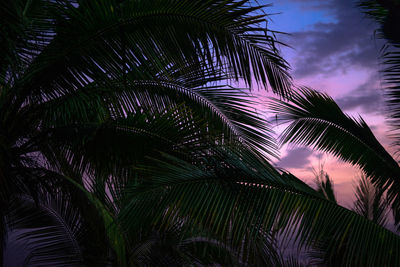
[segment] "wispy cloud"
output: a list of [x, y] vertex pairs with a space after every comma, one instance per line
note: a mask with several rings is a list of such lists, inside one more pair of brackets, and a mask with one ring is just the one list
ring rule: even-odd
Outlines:
[[359, 108], [362, 114], [368, 114], [373, 113], [378, 114], [383, 113], [383, 105], [382, 107], [383, 100], [382, 91], [380, 90], [380, 86], [379, 79], [378, 75], [373, 75], [364, 83], [354, 90], [341, 97], [336, 100], [340, 107], [345, 111], [351, 111]]
[[301, 31], [292, 32], [292, 36], [285, 40], [294, 47], [295, 51], [292, 61], [295, 78], [303, 78], [307, 76], [318, 74], [323, 74], [332, 75], [332, 73], [340, 71], [344, 72], [355, 67], [372, 68], [377, 68], [377, 57], [379, 46], [374, 40], [372, 35], [373, 31], [376, 27], [371, 21], [366, 19], [358, 9], [353, 7], [357, 4], [354, 1], [342, 0], [314, 1], [316, 0], [290, 0], [289, 2], [303, 3], [303, 8], [314, 10], [323, 11], [331, 17], [331, 22], [321, 22], [315, 23], [310, 27]]

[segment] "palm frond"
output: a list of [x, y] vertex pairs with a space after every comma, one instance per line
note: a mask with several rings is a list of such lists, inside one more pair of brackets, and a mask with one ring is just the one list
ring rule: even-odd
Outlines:
[[28, 255], [24, 263], [30, 266], [66, 266], [71, 265], [82, 266], [83, 262], [83, 253], [79, 238], [83, 238], [84, 232], [79, 214], [67, 202], [52, 198], [48, 195], [47, 203], [43, 202], [39, 204], [25, 195], [15, 199], [13, 203], [13, 210], [9, 215], [9, 227], [15, 231], [19, 240], [25, 241], [26, 245], [25, 249]]
[[[276, 229], [284, 232], [294, 228], [298, 229], [297, 236], [306, 247], [329, 236], [329, 249], [337, 251], [346, 247], [343, 256], [347, 262], [365, 266], [390, 265], [397, 261], [395, 253], [400, 240], [398, 236], [387, 230], [348, 210], [322, 198], [308, 187], [298, 184], [296, 188], [287, 184], [283, 176], [275, 176], [269, 172], [256, 172], [243, 166], [243, 155], [236, 165], [220, 162], [227, 167], [199, 168], [168, 156], [163, 160], [155, 160], [151, 167], [143, 167], [139, 172], [147, 177], [142, 183], [132, 186], [126, 192], [129, 196], [125, 208], [121, 210], [120, 223], [133, 231], [141, 225], [160, 225], [161, 229], [175, 223], [178, 218], [190, 218], [190, 225], [186, 225], [188, 232], [195, 225], [211, 232], [227, 242], [240, 253], [246, 256], [246, 244], [260, 237], [260, 230], [269, 231]], [[186, 222], [179, 219], [181, 223]]]
[[[280, 115], [279, 121], [291, 123], [282, 134], [281, 139], [281, 143], [294, 143], [308, 146], [312, 146], [322, 151], [330, 153], [349, 163], [360, 167], [368, 176], [375, 185], [387, 191], [389, 201], [393, 201], [395, 208], [399, 206], [400, 197], [399, 193], [400, 185], [399, 179], [400, 175], [400, 169], [397, 163], [378, 141], [368, 126], [362, 118], [356, 119], [350, 117], [341, 111], [338, 105], [328, 95], [311, 90], [311, 89], [304, 88], [298, 93], [293, 96], [292, 102], [288, 103], [277, 99], [271, 102], [271, 108]], [[396, 223], [400, 219], [396, 218]]]
[[384, 227], [388, 221], [388, 216], [389, 206], [385, 198], [384, 191], [381, 189], [374, 186], [363, 173], [361, 175], [355, 190], [356, 199], [354, 203], [354, 211], [372, 221], [379, 225]]
[[207, 1], [164, 1], [154, 0], [145, 2], [131, 1], [110, 1], [99, 3], [80, 2], [79, 6], [62, 4], [56, 11], [57, 16], [57, 28], [46, 33], [55, 36], [32, 62], [21, 78], [20, 85], [21, 96], [32, 100], [47, 94], [62, 94], [88, 84], [93, 80], [100, 80], [109, 77], [120, 77], [131, 69], [137, 66], [145, 66], [150, 61], [159, 71], [163, 71], [170, 65], [185, 66], [189, 65], [202, 66], [206, 64], [216, 69], [222, 68], [230, 73], [234, 73], [233, 78], [237, 79], [243, 77], [248, 84], [252, 84], [252, 78], [265, 85], [269, 83], [274, 91], [284, 96], [288, 96], [291, 84], [287, 64], [277, 53], [274, 40], [265, 36], [263, 28], [258, 25], [264, 21], [263, 16], [253, 14], [262, 7], [247, 7], [247, 1], [223, 1], [219, 0]]
[[385, 82], [384, 93], [387, 106], [386, 111], [389, 123], [392, 127], [392, 131], [391, 134], [394, 140], [393, 145], [397, 148], [397, 152], [399, 152], [400, 141], [400, 132], [399, 134], [400, 124], [399, 120], [400, 116], [400, 32], [397, 26], [400, 22], [400, 4], [396, 1], [388, 1], [360, 1], [359, 4], [365, 14], [379, 23], [376, 36], [380, 39], [386, 41], [381, 50], [381, 60], [383, 67], [381, 71]]
[[49, 125], [62, 125], [86, 121], [99, 122], [126, 117], [129, 113], [137, 113], [144, 110], [155, 113], [161, 113], [168, 109], [173, 110], [183, 103], [191, 110], [190, 114], [202, 119], [210, 129], [217, 128], [225, 135], [227, 140], [236, 140], [246, 144], [251, 148], [268, 155], [277, 156], [277, 149], [271, 135], [272, 131], [268, 124], [254, 110], [255, 99], [246, 92], [226, 86], [204, 86], [196, 88], [189, 88], [182, 86], [175, 82], [143, 80], [128, 81], [126, 85], [119, 83], [109, 84], [109, 87], [97, 86], [91, 86], [83, 90], [65, 96], [46, 103], [32, 111], [41, 114], [45, 123]]

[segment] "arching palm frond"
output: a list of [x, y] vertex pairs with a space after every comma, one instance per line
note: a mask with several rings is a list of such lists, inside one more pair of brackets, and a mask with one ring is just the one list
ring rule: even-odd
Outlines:
[[49, 41], [43, 43], [32, 59], [29, 65], [21, 74], [19, 85], [21, 101], [41, 99], [75, 90], [95, 80], [99, 81], [104, 78], [119, 78], [123, 74], [139, 66], [149, 71], [148, 64], [158, 72], [164, 72], [170, 64], [183, 67], [189, 65], [198, 66], [199, 70], [206, 66], [230, 71], [235, 79], [242, 77], [251, 85], [253, 79], [266, 85], [268, 81], [274, 91], [286, 96], [290, 90], [290, 79], [287, 71], [287, 63], [276, 53], [273, 40], [265, 36], [260, 25], [265, 20], [263, 16], [253, 14], [262, 7], [249, 7], [246, 1], [175, 1], [116, 1], [110, 0], [99, 3], [83, 1], [74, 4], [70, 2], [60, 2], [59, 6], [55, 5], [52, 10], [55, 14], [54, 19], [46, 22], [57, 27], [42, 32], [38, 39], [53, 36]]
[[[23, 248], [26, 252], [25, 265], [30, 266], [85, 266], [86, 264], [95, 262], [100, 266], [105, 265], [107, 259], [99, 255], [95, 258], [90, 254], [105, 252], [104, 248], [100, 248], [105, 242], [100, 242], [95, 245], [88, 246], [89, 243], [95, 241], [96, 235], [90, 235], [89, 225], [85, 225], [82, 215], [77, 208], [73, 206], [69, 198], [60, 193], [54, 196], [45, 193], [40, 195], [41, 199], [37, 200], [32, 199], [28, 196], [20, 196], [14, 199], [11, 209], [8, 215], [9, 223], [9, 227], [16, 233], [16, 237], [21, 243], [26, 244]], [[98, 246], [96, 250], [89, 251], [93, 249]]]
[[[235, 155], [222, 153], [218, 165], [198, 167], [178, 159], [165, 155], [163, 160], [156, 160], [149, 166], [140, 168], [140, 175], [146, 177], [143, 183], [129, 186], [126, 192], [129, 196], [119, 218], [121, 224], [132, 231], [141, 225], [160, 225], [161, 229], [179, 221], [185, 223], [179, 218], [189, 218], [191, 223], [186, 226], [188, 231], [195, 226], [205, 229], [218, 236], [246, 258], [248, 242], [260, 238], [260, 229], [267, 232], [276, 229], [283, 231], [283, 236], [295, 235], [303, 246], [308, 246], [329, 237], [329, 248], [333, 251], [343, 250], [344, 262], [361, 266], [391, 265], [399, 260], [391, 250], [395, 251], [400, 238], [391, 232], [344, 208], [324, 199], [309, 187], [288, 177], [277, 174], [271, 175], [270, 171], [265, 172], [255, 164], [256, 160], [251, 160], [242, 155], [235, 159]], [[295, 234], [288, 232], [294, 229], [298, 229]]]
[[[362, 118], [354, 119], [343, 113], [334, 100], [325, 94], [308, 89], [304, 88], [294, 96], [291, 103], [287, 103], [283, 101], [276, 100], [271, 103], [271, 107], [275, 112], [279, 113], [281, 121], [290, 123], [282, 135], [281, 143], [286, 143], [290, 142], [314, 147], [322, 151], [330, 153], [349, 163], [359, 166], [368, 176], [375, 185], [387, 191], [389, 201], [393, 202], [393, 206], [396, 210], [400, 208], [400, 184], [399, 180], [400, 174], [400, 169], [397, 163], [378, 141]], [[396, 218], [396, 223], [398, 223], [400, 218]]]
[[[50, 101], [32, 109], [31, 112], [37, 112], [49, 127], [64, 126], [78, 122], [98, 122], [123, 119], [130, 114], [140, 113], [144, 110], [156, 114], [168, 109], [172, 110], [184, 102], [191, 115], [186, 119], [190, 120], [190, 116], [195, 116], [207, 123], [210, 129], [218, 129], [225, 135], [227, 140], [238, 140], [247, 144], [249, 148], [267, 155], [277, 156], [277, 149], [271, 136], [271, 129], [253, 108], [255, 101], [247, 92], [225, 86], [203, 86], [195, 88], [190, 88], [183, 86], [176, 82], [141, 80], [127, 80], [126, 85], [117, 82], [104, 86], [92, 85], [78, 92], [66, 95], [61, 98]], [[202, 77], [197, 77], [198, 81]]]
[[[287, 96], [291, 81], [286, 71], [286, 63], [270, 47], [275, 42], [268, 38], [264, 40], [257, 32], [262, 30], [257, 25], [263, 18], [250, 15], [259, 8], [246, 7], [245, 1], [238, 2], [234, 1], [225, 2], [215, 1], [205, 3], [173, 1], [148, 3], [130, 1], [110, 2], [94, 5], [84, 2], [74, 5], [65, 3], [59, 7], [55, 5], [51, 10], [56, 13], [57, 28], [50, 28], [46, 34], [54, 37], [39, 49], [19, 78], [19, 83], [14, 85], [19, 90], [17, 102], [21, 104], [28, 102], [34, 106], [43, 103], [47, 113], [52, 115], [54, 106], [68, 118], [75, 108], [79, 108], [86, 120], [105, 118], [101, 116], [125, 115], [127, 111], [146, 109], [165, 108], [169, 104], [188, 100], [199, 107], [209, 109], [210, 113], [198, 110], [201, 114], [218, 118], [224, 123], [222, 127], [262, 151], [275, 155], [275, 148], [268, 134], [269, 130], [251, 109], [252, 100], [244, 93], [228, 87], [218, 86], [210, 86], [209, 83], [243, 76], [250, 83], [252, 79], [251, 73], [244, 69], [254, 61], [251, 68], [256, 80], [266, 84], [269, 79], [275, 91]], [[165, 25], [173, 25], [174, 29], [165, 34]]]
[[[207, 147], [227, 143], [245, 143], [260, 155], [260, 149], [264, 152], [273, 150], [268, 128], [250, 107], [252, 102], [246, 94], [220, 85], [243, 78], [250, 85], [253, 80], [264, 85], [270, 84], [273, 90], [283, 96], [288, 96], [291, 84], [287, 64], [276, 51], [274, 38], [267, 36], [260, 25], [266, 19], [256, 12], [262, 7], [252, 7], [245, 1], [100, 1], [21, 1], [1, 2], [1, 48], [3, 52], [0, 61], [0, 109], [2, 157], [0, 179], [0, 201], [6, 205], [14, 194], [36, 195], [35, 189], [44, 183], [40, 176], [29, 171], [35, 168], [45, 168], [64, 175], [68, 166], [74, 172], [73, 179], [79, 185], [89, 186], [86, 177], [95, 189], [92, 193], [104, 191], [104, 184], [111, 172], [113, 180], [119, 174], [124, 182], [130, 178], [129, 168], [153, 154], [156, 148], [165, 151], [171, 150], [177, 155], [182, 147], [197, 151], [188, 156], [196, 163], [195, 153], [208, 153]], [[152, 123], [164, 112], [170, 114], [161, 119], [162, 123]], [[149, 122], [155, 127], [140, 127]], [[113, 206], [106, 197], [108, 208]], [[97, 175], [97, 179], [89, 180]]]
[[[201, 113], [200, 107], [208, 107], [207, 115], [212, 115], [214, 122], [209, 122], [209, 127], [221, 128], [228, 139], [241, 139], [266, 151], [273, 148], [267, 129], [255, 113], [250, 111], [251, 101], [245, 103], [239, 99], [246, 95], [242, 93], [229, 96], [234, 91], [227, 87], [211, 86], [209, 83], [243, 77], [250, 83], [252, 79], [265, 84], [269, 81], [275, 91], [286, 94], [290, 84], [290, 78], [286, 71], [288, 65], [277, 53], [272, 39], [258, 33], [264, 30], [258, 26], [265, 18], [254, 13], [260, 8], [249, 7], [245, 1], [155, 1], [151, 2], [135, 1], [111, 1], [92, 3], [85, 1], [6, 1], [1, 5], [3, 26], [2, 37], [5, 52], [2, 60], [1, 113], [2, 128], [7, 129], [7, 145], [14, 146], [17, 142], [17, 154], [8, 165], [16, 164], [19, 155], [39, 153], [37, 142], [45, 142], [48, 132], [59, 126], [61, 120], [76, 124], [68, 127], [80, 127], [75, 123], [92, 122], [101, 123], [110, 118], [125, 117], [127, 110], [137, 112], [146, 108], [158, 110], [181, 105], [183, 100], [195, 105], [192, 112]], [[6, 196], [15, 183], [10, 183], [11, 179], [4, 178], [0, 175], [2, 187], [0, 197]]]
[[[207, 155], [211, 161], [215, 153], [211, 150], [213, 146], [221, 146], [225, 139], [220, 137], [219, 129], [213, 130], [209, 124], [197, 119], [186, 105], [170, 110], [165, 110], [159, 114], [147, 112], [130, 114], [126, 117], [101, 123], [82, 124], [77, 127], [70, 125], [63, 127], [55, 128], [48, 132], [47, 141], [40, 149], [49, 161], [51, 167], [59, 173], [71, 174], [65, 170], [71, 169], [72, 173], [77, 173], [70, 181], [88, 195], [86, 197], [98, 207], [98, 211], [103, 217], [103, 224], [108, 225], [116, 225], [114, 221], [126, 200], [123, 196], [126, 186], [142, 183], [144, 179], [131, 170], [139, 165], [149, 162], [146, 157], [156, 157], [162, 151], [172, 153], [177, 157], [188, 160], [193, 165], [205, 164], [198, 159]], [[130, 238], [144, 237], [141, 229], [148, 224], [140, 223]], [[107, 234], [110, 244], [115, 240], [115, 234]], [[119, 263], [123, 262], [124, 258], [120, 259], [121, 253], [115, 253]], [[121, 241], [113, 250], [120, 250]], [[146, 240], [139, 240], [130, 244], [137, 244]], [[138, 216], [147, 217], [147, 213]], [[78, 173], [84, 173], [81, 178]], [[107, 154], [107, 158], [100, 157]], [[111, 213], [105, 217], [104, 213]], [[233, 139], [232, 144], [236, 144]]]

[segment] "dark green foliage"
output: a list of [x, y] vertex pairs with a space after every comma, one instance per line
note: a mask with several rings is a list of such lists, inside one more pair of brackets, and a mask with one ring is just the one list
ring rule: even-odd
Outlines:
[[[340, 250], [346, 262], [370, 266], [388, 266], [400, 260], [396, 252], [400, 241], [396, 235], [325, 199], [317, 192], [290, 174], [278, 172], [268, 161], [268, 156], [277, 156], [269, 125], [253, 110], [254, 99], [247, 92], [224, 84], [242, 79], [249, 85], [259, 83], [286, 99], [291, 96], [291, 81], [287, 64], [278, 54], [275, 41], [262, 26], [266, 18], [245, 0], [187, 0], [134, 0], [72, 1], [2, 1], [0, 8], [1, 42], [0, 77], [0, 232], [5, 233], [7, 227], [19, 231], [19, 239], [27, 240], [29, 248], [28, 264], [39, 266], [136, 266], [172, 265], [193, 266], [219, 264], [225, 266], [280, 266], [284, 261], [276, 250], [273, 234], [278, 234], [285, 239], [295, 239], [303, 248], [330, 237], [329, 250]], [[363, 132], [368, 130], [361, 123], [353, 126]], [[385, 153], [370, 139], [368, 144], [376, 145], [379, 154]]]
[[[227, 81], [243, 79], [250, 85], [255, 82], [285, 97], [289, 96], [291, 83], [287, 64], [277, 53], [274, 38], [267, 36], [261, 25], [266, 21], [257, 11], [262, 7], [252, 7], [245, 1], [112, 1], [57, 1], [35, 0], [31, 1], [2, 1], [0, 8], [1, 41], [0, 76], [0, 179], [1, 232], [6, 233], [5, 215], [9, 226], [16, 229], [23, 228], [21, 238], [28, 238], [31, 253], [30, 264], [43, 265], [82, 264], [90, 266], [133, 264], [132, 254], [140, 242], [146, 243], [146, 235], [155, 232], [162, 236], [170, 232], [159, 232], [154, 225], [139, 225], [135, 228], [121, 228], [125, 223], [118, 218], [133, 200], [128, 188], [147, 185], [148, 181], [138, 172], [138, 168], [147, 164], [164, 152], [193, 164], [208, 165], [203, 159], [213, 157], [213, 148], [221, 146], [238, 146], [261, 158], [276, 154], [276, 148], [270, 136], [270, 129], [251, 107], [253, 101], [247, 92], [224, 85]], [[203, 241], [189, 243], [190, 255], [197, 255], [198, 247], [222, 247], [223, 241], [200, 232], [187, 233], [179, 230], [174, 243], [199, 238]], [[203, 257], [195, 263], [223, 262], [219, 257], [207, 258]], [[192, 256], [180, 257], [187, 263]], [[3, 248], [5, 234], [0, 239]], [[208, 240], [220, 240], [212, 244]]]
[[328, 96], [310, 89], [304, 88], [294, 95], [290, 103], [279, 100], [274, 101], [271, 106], [274, 111], [280, 114], [280, 120], [283, 122], [291, 122], [282, 135], [282, 143], [292, 142], [304, 145], [312, 146], [325, 152], [331, 153], [345, 161], [358, 166], [368, 175], [373, 183], [383, 191], [387, 190], [387, 196], [389, 201], [393, 203], [394, 207], [399, 207], [400, 195], [400, 183], [398, 177], [400, 177], [400, 169], [398, 164], [377, 140], [368, 126], [361, 117], [357, 120], [350, 117], [342, 112], [338, 105]]

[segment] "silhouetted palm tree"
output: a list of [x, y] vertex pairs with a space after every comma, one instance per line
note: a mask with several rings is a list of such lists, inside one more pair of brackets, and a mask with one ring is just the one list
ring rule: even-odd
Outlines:
[[[385, 227], [388, 220], [388, 216], [389, 206], [386, 200], [384, 193], [381, 189], [374, 186], [366, 176], [364, 173], [361, 173], [356, 184], [354, 191], [356, 198], [353, 204], [353, 210], [360, 215], [381, 226]], [[318, 192], [325, 196], [326, 199], [337, 203], [333, 182], [327, 173], [323, 170], [323, 166], [319, 171], [314, 173], [316, 187]]]
[[[275, 47], [277, 42], [263, 26], [265, 16], [254, 13], [262, 7], [251, 7], [247, 1], [231, 0], [202, 1], [154, 0], [52, 1], [48, 0], [26, 1], [19, 0], [1, 2], [0, 115], [0, 191], [1, 233], [12, 229], [28, 240], [30, 251], [27, 262], [34, 265], [105, 266], [150, 265], [163, 263], [189, 265], [218, 263], [228, 265], [236, 260], [242, 264], [265, 263], [275, 255], [268, 241], [272, 231], [279, 231], [282, 236], [292, 236], [293, 229], [298, 229], [301, 246], [307, 246], [327, 235], [333, 237], [330, 246], [340, 250], [343, 239], [349, 240], [345, 247], [361, 254], [345, 254], [349, 261], [367, 265], [388, 265], [399, 261], [399, 256], [388, 249], [400, 246], [398, 237], [350, 211], [326, 200], [314, 190], [290, 174], [278, 172], [267, 160], [267, 155], [275, 155], [276, 150], [268, 124], [253, 111], [253, 100], [246, 92], [223, 84], [242, 79], [249, 85], [256, 83], [267, 86], [283, 98], [291, 96], [291, 83], [286, 62], [278, 54]], [[364, 255], [382, 255], [371, 260]], [[368, 236], [363, 235], [361, 229], [370, 232]], [[363, 246], [372, 242], [375, 246]]]
[[314, 169], [313, 170], [314, 175], [315, 179], [316, 188], [317, 192], [324, 196], [327, 200], [329, 200], [335, 203], [337, 203], [336, 197], [332, 180], [331, 179], [328, 174], [324, 170], [323, 164], [320, 164], [319, 168], [318, 170]]
[[355, 189], [356, 200], [354, 204], [354, 211], [370, 220], [377, 224], [385, 227], [388, 221], [388, 216], [389, 206], [384, 195], [384, 191], [379, 188], [375, 187], [365, 175], [366, 174], [361, 174], [357, 185]]
[[[356, 191], [357, 200], [355, 204], [355, 210], [362, 215], [380, 225], [384, 225], [386, 220], [385, 211], [387, 204], [383, 199], [384, 194], [387, 194], [387, 198], [392, 207], [395, 217], [395, 224], [398, 225], [400, 221], [400, 168], [397, 161], [390, 155], [378, 141], [362, 118], [354, 118], [343, 113], [338, 105], [328, 95], [306, 88], [300, 88], [293, 96], [289, 103], [278, 99], [272, 103], [273, 110], [280, 115], [280, 121], [290, 123], [282, 135], [281, 143], [294, 143], [313, 147], [322, 151], [330, 153], [349, 163], [360, 167], [368, 178], [361, 179]], [[394, 145], [398, 145], [400, 141], [398, 133], [400, 123], [399, 116], [400, 95], [399, 90], [400, 75], [399, 60], [400, 35], [398, 30], [400, 6], [397, 1], [361, 1], [360, 5], [366, 13], [380, 23], [380, 28], [377, 36], [386, 40], [382, 56], [385, 68], [383, 72], [387, 85], [385, 89], [385, 98], [387, 102], [388, 117], [393, 129]], [[364, 229], [366, 236], [370, 233]]]
[[[249, 84], [257, 83], [271, 87], [273, 91], [287, 97], [291, 85], [287, 64], [275, 50], [275, 40], [259, 25], [265, 21], [264, 16], [253, 14], [262, 7], [251, 7], [244, 1], [51, 1], [41, 0], [37, 1], [3, 1], [1, 5], [0, 112], [1, 121], [0, 192], [1, 232], [5, 233], [6, 226], [26, 228], [27, 221], [38, 227], [36, 216], [26, 214], [25, 207], [35, 203], [49, 212], [46, 216], [54, 215], [55, 224], [40, 232], [51, 240], [55, 235], [61, 238], [59, 248], [45, 238], [35, 238], [36, 232], [31, 232], [33, 242], [41, 243], [42, 249], [51, 248], [47, 253], [35, 254], [43, 264], [57, 254], [53, 250], [63, 251], [64, 243], [74, 238], [73, 246], [62, 260], [77, 262], [73, 256], [79, 254], [79, 261], [92, 265], [106, 263], [110, 258], [122, 265], [126, 265], [130, 239], [124, 236], [114, 221], [128, 200], [125, 187], [142, 185], [144, 178], [138, 177], [137, 169], [154, 157], [159, 157], [162, 151], [200, 165], [213, 154], [213, 147], [228, 144], [246, 147], [259, 157], [275, 153], [268, 126], [250, 108], [253, 102], [246, 92], [223, 85], [226, 81], [243, 79]], [[69, 208], [65, 218], [73, 214], [71, 225], [47, 201], [48, 196], [59, 199]], [[62, 235], [58, 230], [60, 225], [70, 229]]]

